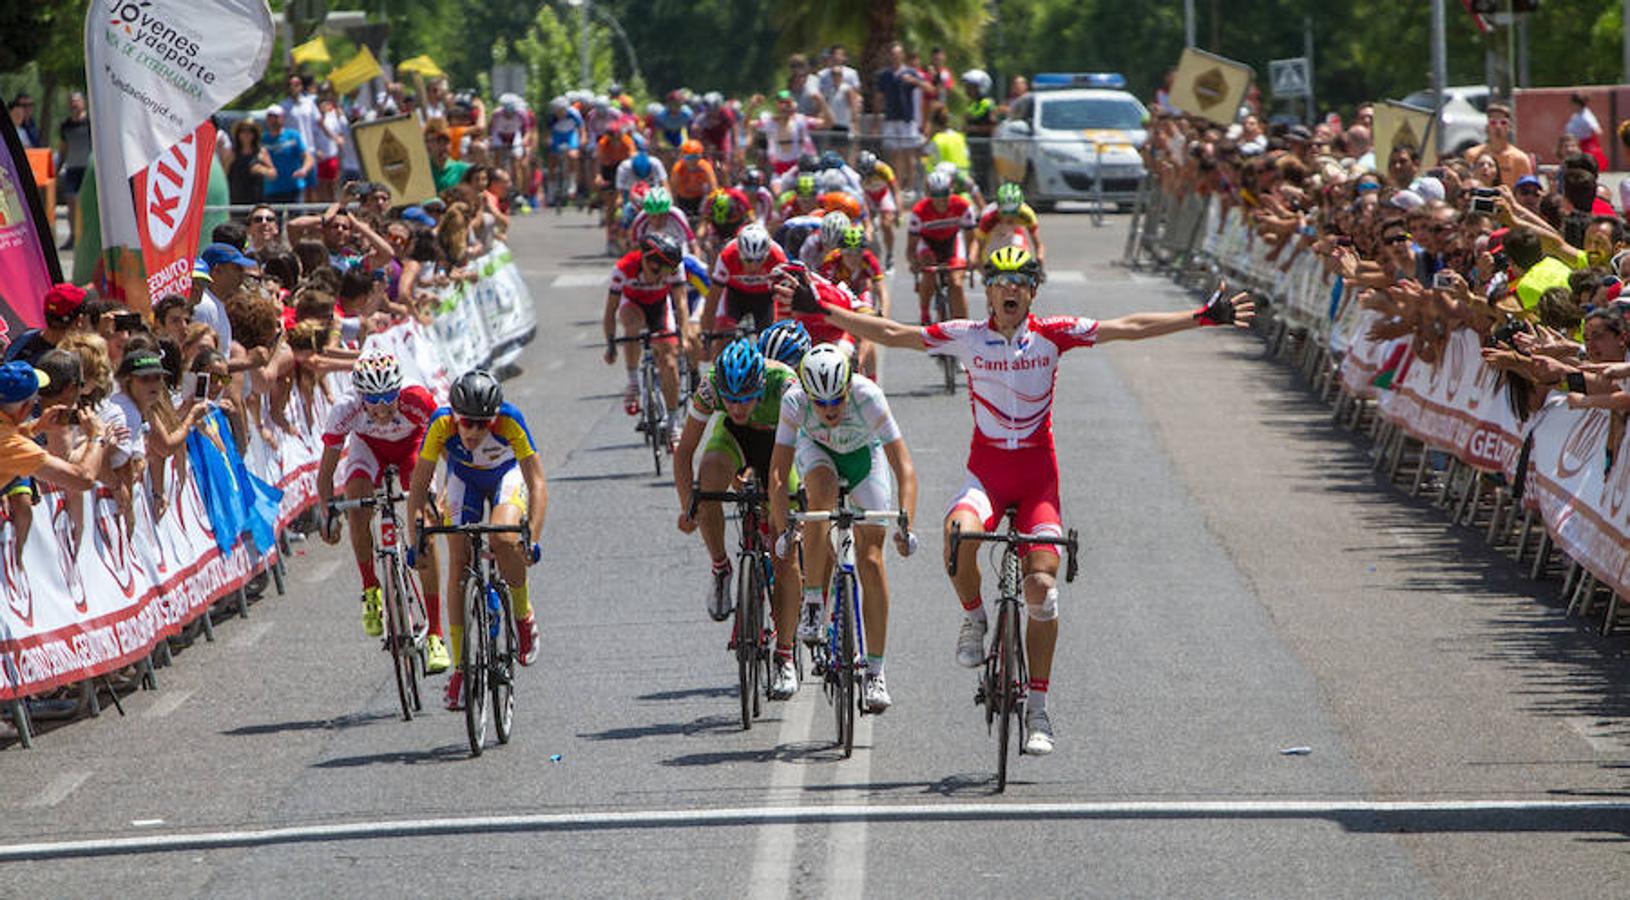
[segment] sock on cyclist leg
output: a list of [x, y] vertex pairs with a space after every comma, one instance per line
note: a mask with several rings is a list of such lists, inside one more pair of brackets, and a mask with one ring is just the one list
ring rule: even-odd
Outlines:
[[529, 591], [528, 584], [524, 582], [519, 586], [511, 588], [511, 598], [514, 618], [518, 621], [526, 619], [531, 614], [532, 610], [529, 598]]
[[1029, 682], [1026, 702], [1029, 709], [1038, 712], [1045, 712], [1050, 679], [1031, 678]]
[[884, 659], [882, 655], [868, 653], [865, 658], [866, 670], [866, 674], [872, 676], [877, 676], [883, 674], [884, 664]]
[[439, 595], [427, 595], [425, 599], [428, 633], [442, 636], [441, 600]]
[[712, 561], [712, 567], [714, 574], [727, 573], [731, 570], [731, 564], [728, 556], [726, 556]]
[[976, 621], [983, 622], [987, 620], [982, 598], [975, 598], [971, 604], [963, 603], [963, 609], [966, 617], [971, 620]]
[[773, 654], [777, 663], [788, 662], [794, 659], [794, 651], [791, 645], [784, 646], [778, 643]]
[[380, 585], [377, 574], [371, 560], [367, 563], [358, 565], [362, 584], [364, 590], [373, 589], [378, 589]]
[[457, 668], [462, 668], [461, 656], [464, 634], [464, 627], [458, 623], [450, 623], [448, 627], [448, 641], [450, 654], [453, 665]]
[[627, 373], [628, 385], [631, 387], [638, 387], [638, 372], [637, 368], [627, 368]]

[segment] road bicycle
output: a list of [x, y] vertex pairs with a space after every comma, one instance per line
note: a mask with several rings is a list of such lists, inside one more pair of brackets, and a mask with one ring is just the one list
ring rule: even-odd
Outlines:
[[694, 520], [700, 502], [735, 503], [740, 527], [740, 538], [736, 571], [737, 579], [733, 634], [729, 647], [736, 659], [742, 728], [750, 731], [753, 719], [762, 714], [762, 698], [767, 695], [774, 648], [774, 628], [767, 612], [774, 588], [774, 571], [771, 557], [768, 518], [764, 506], [768, 496], [750, 476], [734, 490], [718, 492], [700, 490], [699, 485], [693, 486], [689, 514]]
[[1020, 555], [1024, 546], [1052, 546], [1066, 551], [1066, 583], [1073, 582], [1077, 574], [1078, 537], [1074, 528], [1062, 539], [1048, 535], [1019, 533], [1015, 522], [1016, 508], [1010, 508], [1003, 514], [1009, 523], [1005, 533], [961, 531], [960, 525], [954, 527], [951, 536], [948, 570], [953, 579], [957, 573], [959, 548], [962, 541], [1001, 544], [996, 621], [975, 695], [975, 703], [984, 707], [988, 732], [995, 724], [998, 735], [997, 791], [1004, 792], [1007, 783], [1010, 745], [1015, 737], [1021, 756], [1025, 742], [1024, 716], [1028, 677], [1021, 625], [1024, 608]]
[[677, 336], [678, 332], [671, 330], [654, 332], [647, 331], [635, 336], [613, 338], [611, 343], [615, 345], [637, 342], [641, 345], [641, 357], [638, 370], [638, 378], [641, 413], [635, 427], [643, 436], [652, 453], [655, 475], [661, 476], [664, 454], [672, 452], [671, 429], [668, 419], [668, 412], [655, 356], [654, 343], [656, 339]]
[[[943, 323], [951, 319], [949, 303], [950, 292], [953, 280], [965, 270], [965, 266], [925, 265], [918, 269], [917, 278], [930, 274], [935, 280], [934, 289], [930, 304], [931, 314], [935, 323]], [[959, 363], [953, 356], [936, 355], [936, 359], [942, 370], [944, 393], [954, 396], [959, 375]]]
[[470, 543], [469, 561], [460, 582], [465, 603], [464, 640], [458, 663], [463, 672], [463, 700], [468, 737], [472, 756], [480, 756], [484, 748], [486, 730], [490, 720], [499, 744], [508, 744], [512, 733], [514, 706], [514, 676], [518, 662], [518, 641], [510, 588], [498, 571], [494, 554], [486, 538], [491, 535], [517, 534], [524, 543], [530, 531], [526, 520], [516, 525], [475, 524], [422, 527], [417, 536], [421, 548], [426, 537], [441, 534], [466, 536]]
[[376, 511], [375, 553], [380, 580], [385, 630], [381, 647], [391, 654], [397, 691], [404, 721], [410, 721], [422, 708], [420, 686], [426, 669], [428, 618], [418, 580], [407, 564], [399, 540], [401, 522], [396, 506], [407, 499], [400, 491], [397, 466], [386, 466], [381, 483], [372, 496], [345, 500], [330, 500], [330, 515], [356, 508], [370, 508]]
[[903, 532], [909, 529], [906, 513], [898, 510], [857, 511], [847, 506], [847, 486], [841, 483], [834, 511], [792, 512], [789, 516], [789, 531], [792, 523], [825, 522], [831, 525], [829, 538], [834, 548], [834, 566], [828, 594], [832, 605], [825, 645], [815, 648], [812, 670], [823, 678], [823, 688], [834, 710], [836, 729], [836, 745], [841, 747], [845, 758], [852, 756], [856, 712], [867, 714], [855, 684], [865, 671], [866, 649], [859, 582], [856, 570], [853, 530], [855, 525], [866, 522], [895, 522]]

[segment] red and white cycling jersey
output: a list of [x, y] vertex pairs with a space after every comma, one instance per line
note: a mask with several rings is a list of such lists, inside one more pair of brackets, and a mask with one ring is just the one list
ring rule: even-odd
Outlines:
[[[846, 345], [852, 350], [854, 342], [850, 335], [823, 316], [796, 312], [787, 304], [780, 302], [778, 297], [775, 314], [777, 320], [792, 318], [804, 324], [813, 343], [830, 343]], [[818, 300], [825, 305], [860, 313], [871, 314], [874, 310], [845, 286], [836, 284], [817, 274], [811, 272], [810, 281]]]
[[762, 294], [771, 291], [775, 268], [787, 261], [787, 256], [781, 247], [771, 242], [769, 255], [758, 271], [749, 272], [741, 258], [736, 240], [731, 240], [721, 251], [715, 263], [711, 277], [714, 286], [741, 293]]
[[672, 287], [684, 285], [684, 279], [679, 270], [671, 270], [654, 281], [647, 280], [642, 264], [642, 253], [637, 250], [627, 254], [616, 263], [612, 272], [608, 290], [611, 294], [620, 294], [625, 301], [644, 306], [667, 302], [670, 298]]
[[695, 235], [684, 212], [674, 207], [665, 215], [654, 217], [643, 211], [638, 214], [630, 226], [630, 241], [637, 246], [649, 233], [665, 233], [672, 237], [683, 245], [695, 240]]
[[943, 244], [959, 237], [964, 230], [972, 230], [977, 223], [972, 205], [961, 196], [954, 194], [947, 198], [945, 209], [936, 209], [933, 198], [924, 197], [913, 206], [908, 217], [908, 233], [919, 235], [927, 241]]
[[1063, 353], [1078, 347], [1090, 347], [1097, 342], [1098, 321], [1074, 316], [1030, 317], [1011, 339], [1004, 338], [990, 321], [956, 320], [929, 326], [924, 331], [924, 341], [930, 354], [953, 356], [967, 369], [975, 427], [973, 445], [1009, 450], [1052, 447], [1051, 410], [1058, 363]]
[[418, 384], [402, 387], [397, 401], [395, 415], [383, 422], [377, 421], [370, 415], [361, 397], [355, 393], [344, 397], [331, 408], [322, 438], [323, 444], [328, 447], [341, 447], [348, 437], [355, 437], [367, 445], [379, 459], [393, 462], [416, 453], [428, 422], [436, 410], [436, 403], [428, 390]]

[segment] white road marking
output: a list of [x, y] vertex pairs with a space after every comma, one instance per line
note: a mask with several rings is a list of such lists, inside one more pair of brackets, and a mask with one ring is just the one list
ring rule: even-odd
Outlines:
[[[767, 823], [759, 831], [754, 851], [754, 860], [746, 895], [763, 900], [788, 897], [797, 847], [796, 838], [797, 821], [781, 823]], [[815, 705], [810, 696], [812, 685], [806, 683], [793, 700], [783, 704], [784, 714], [777, 738], [777, 746], [783, 747], [808, 742], [812, 731]], [[772, 801], [783, 796], [797, 797], [807, 777], [808, 767], [800, 762], [777, 761], [773, 762], [768, 793]], [[813, 685], [814, 693], [819, 696], [819, 685]]]
[[1086, 272], [1079, 270], [1050, 270], [1046, 273], [1048, 284], [1078, 284], [1086, 282]]
[[1626, 722], [1622, 719], [1604, 719], [1596, 717], [1570, 717], [1565, 720], [1571, 728], [1583, 738], [1597, 754], [1609, 756], [1623, 756], [1630, 755], [1630, 742], [1619, 736], [1625, 733]]
[[[862, 817], [834, 824], [827, 842], [826, 896], [838, 898], [861, 897], [865, 893], [867, 858], [867, 820]], [[860, 785], [870, 784], [874, 715], [856, 716], [855, 743], [858, 749], [853, 757], [838, 766], [837, 775]], [[867, 807], [863, 792], [854, 802], [862, 808]]]
[[572, 288], [579, 288], [595, 286], [605, 286], [608, 282], [608, 276], [603, 273], [570, 273], [558, 275], [551, 283], [551, 288], [555, 289]]
[[229, 642], [229, 646], [235, 649], [246, 649], [252, 647], [270, 632], [273, 626], [272, 621], [260, 620], [249, 625]]
[[38, 796], [28, 802], [27, 806], [37, 808], [46, 808], [55, 806], [91, 777], [91, 771], [70, 771], [59, 773], [50, 781]]
[[[205, 832], [178, 832], [109, 838], [0, 844], [0, 862], [139, 853], [255, 847], [291, 843], [536, 831], [591, 831], [595, 830], [828, 824], [863, 818], [872, 823], [905, 823], [1010, 820], [1097, 820], [1247, 818], [1324, 818], [1347, 815], [1465, 814], [1470, 815], [1509, 814], [1526, 818], [1542, 813], [1599, 814], [1605, 819], [1604, 829], [1617, 829], [1630, 811], [1630, 801], [1620, 800], [1487, 800], [1419, 801], [1310, 800], [1064, 802], [1058, 803], [961, 803], [807, 806], [767, 806], [380, 820]], [[131, 820], [132, 827], [163, 825], [163, 819]]]
[[144, 714], [145, 718], [153, 719], [166, 717], [174, 712], [192, 696], [194, 692], [190, 690], [177, 691], [164, 693]]

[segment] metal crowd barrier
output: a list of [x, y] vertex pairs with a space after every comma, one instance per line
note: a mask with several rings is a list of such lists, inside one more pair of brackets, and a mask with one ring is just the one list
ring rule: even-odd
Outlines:
[[1513, 469], [1521, 477], [1514, 483], [1505, 472], [1466, 462], [1449, 449], [1419, 438], [1383, 412], [1382, 395], [1365, 379], [1343, 378], [1342, 363], [1349, 351], [1368, 343], [1363, 339], [1375, 315], [1358, 309], [1356, 291], [1327, 275], [1320, 260], [1310, 253], [1272, 255], [1272, 247], [1254, 235], [1237, 208], [1224, 220], [1215, 201], [1208, 203], [1196, 196], [1174, 197], [1165, 194], [1150, 178], [1140, 193], [1123, 254], [1123, 266], [1161, 270], [1180, 282], [1200, 276], [1227, 278], [1231, 286], [1252, 291], [1258, 303], [1258, 329], [1267, 344], [1266, 357], [1287, 361], [1319, 398], [1332, 406], [1332, 424], [1372, 440], [1373, 469], [1412, 496], [1426, 496], [1448, 516], [1450, 524], [1479, 529], [1486, 543], [1527, 568], [1531, 578], [1559, 577], [1568, 614], [1586, 617], [1601, 612], [1600, 633], [1607, 636], [1622, 627], [1621, 610], [1626, 601], [1610, 584], [1608, 574], [1595, 571], [1560, 548], [1532, 503], [1523, 503], [1523, 483], [1532, 480], [1524, 468]]

